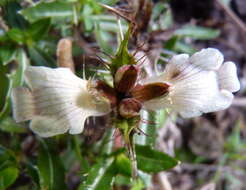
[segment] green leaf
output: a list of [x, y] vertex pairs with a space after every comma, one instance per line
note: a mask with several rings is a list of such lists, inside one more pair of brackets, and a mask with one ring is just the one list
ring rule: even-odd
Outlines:
[[22, 85], [24, 81], [24, 72], [28, 64], [28, 60], [24, 50], [23, 49], [19, 49], [16, 54], [16, 60], [18, 63], [18, 67], [16, 71], [12, 73], [8, 74], [4, 73], [7, 75], [8, 79], [8, 88], [7, 93], [5, 97], [5, 103], [0, 113], [0, 119], [2, 119], [7, 115], [9, 114], [11, 109], [10, 106], [10, 99], [12, 88]]
[[22, 31], [22, 30], [15, 28], [12, 29], [7, 32], [8, 37], [14, 41], [20, 44], [25, 43], [26, 39], [25, 32]]
[[49, 29], [51, 24], [51, 20], [48, 18], [46, 19], [38, 20], [38, 21], [31, 24], [28, 28], [26, 32], [28, 33], [26, 34], [29, 34], [32, 40], [37, 41], [35, 40], [39, 40], [45, 35], [46, 35]]
[[40, 185], [39, 180], [40, 182], [39, 176], [40, 172], [36, 165], [34, 165], [30, 162], [28, 162], [27, 165], [27, 173], [32, 179], [32, 180], [37, 187], [41, 186]]
[[5, 66], [1, 64], [0, 65], [0, 79], [1, 83], [0, 98], [0, 113], [1, 115], [1, 110], [2, 110], [6, 102], [6, 97], [8, 93], [9, 89], [9, 80], [7, 76], [6, 77], [7, 70], [7, 66]]
[[40, 143], [38, 157], [38, 163], [37, 165], [39, 170], [40, 184], [42, 189], [50, 189], [54, 190], [67, 189], [67, 187], [64, 181], [65, 181], [65, 171], [59, 156], [55, 150], [54, 152], [54, 147], [52, 147], [51, 143], [48, 143], [47, 141], [40, 139]]
[[15, 182], [16, 178], [18, 177], [19, 171], [17, 168], [13, 167], [10, 167], [0, 171], [0, 190], [4, 190], [8, 187]]
[[8, 117], [4, 118], [1, 122], [0, 120], [0, 129], [5, 132], [14, 133], [22, 133], [26, 132], [26, 128], [22, 127], [18, 124], [10, 117]]
[[95, 37], [98, 43], [100, 48], [105, 52], [109, 54], [111, 54], [113, 50], [112, 51], [112, 46], [108, 43], [109, 39], [108, 39], [110, 34], [102, 30], [100, 26], [99, 22], [95, 21], [95, 28], [94, 33], [95, 31]]
[[215, 38], [219, 36], [221, 31], [213, 29], [199, 26], [189, 25], [187, 25], [182, 28], [175, 31], [175, 34], [179, 36], [186, 37], [190, 37], [196, 39], [203, 40], [207, 40]]
[[56, 67], [56, 64], [54, 59], [47, 53], [42, 49], [40, 48], [36, 45], [32, 46], [28, 46], [28, 51], [30, 58], [33, 63], [33, 65], [37, 66], [41, 66]]
[[116, 171], [114, 163], [114, 158], [107, 158], [109, 159], [99, 161], [97, 164], [92, 167], [88, 175], [87, 179], [84, 183], [80, 185], [79, 190], [107, 190], [112, 189], [112, 182], [114, 177], [115, 177], [117, 169]]
[[188, 44], [178, 41], [176, 44], [174, 50], [175, 48], [175, 51], [189, 54], [193, 54], [198, 51], [196, 49], [191, 46], [193, 45]]
[[4, 14], [4, 16], [3, 17], [6, 22], [6, 24], [12, 28], [24, 29], [28, 26], [28, 22], [24, 19], [22, 15], [19, 14], [19, 10], [20, 11], [22, 7], [21, 6], [18, 2], [12, 0], [6, 0], [7, 3], [3, 6]]
[[13, 60], [14, 60], [15, 55], [16, 51], [15, 47], [14, 47], [10, 44], [6, 45], [4, 45], [0, 47], [0, 60], [1, 64], [5, 65], [12, 61]]
[[118, 173], [123, 175], [128, 176], [129, 176], [130, 178], [132, 169], [131, 166], [131, 162], [129, 158], [124, 155], [126, 154], [122, 153], [116, 156], [115, 164], [118, 171]]
[[142, 181], [140, 180], [136, 180], [133, 184], [132, 188], [129, 190], [143, 190], [145, 186], [144, 185]]
[[78, 136], [73, 136], [72, 139], [71, 143], [71, 147], [75, 154], [77, 158], [80, 162], [80, 166], [83, 172], [83, 173], [87, 173], [89, 170], [89, 164], [87, 160], [82, 156], [80, 144]]
[[10, 150], [0, 145], [0, 190], [4, 190], [9, 186], [14, 183], [16, 179], [18, 176], [19, 171], [18, 170], [18, 164], [14, 153]]
[[178, 161], [175, 159], [166, 154], [156, 150], [152, 149], [148, 146], [138, 145], [136, 145], [136, 156], [138, 168], [143, 171], [149, 173], [156, 173], [158, 172], [167, 170], [172, 168], [178, 164]]
[[33, 22], [37, 21], [37, 20], [45, 18], [58, 17], [66, 17], [73, 16], [73, 4], [68, 2], [68, 3], [56, 1], [50, 2], [45, 2], [43, 1], [33, 6], [22, 10], [21, 13], [28, 21]]
[[177, 42], [178, 42], [178, 38], [179, 40], [178, 36], [174, 36], [166, 42], [164, 46], [164, 48], [170, 50], [174, 50], [175, 47]]
[[15, 154], [10, 150], [0, 145], [0, 171], [5, 169], [9, 167], [17, 167], [18, 165], [17, 161], [15, 157]]

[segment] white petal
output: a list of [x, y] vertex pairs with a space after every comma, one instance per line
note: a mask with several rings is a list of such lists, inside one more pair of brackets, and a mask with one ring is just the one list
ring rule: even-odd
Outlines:
[[222, 54], [219, 50], [212, 48], [206, 48], [208, 49], [203, 49], [200, 51], [191, 56], [190, 59], [191, 64], [195, 65], [193, 66], [198, 66], [203, 69], [208, 70], [216, 70], [220, 67], [223, 62], [224, 59]]
[[240, 88], [240, 84], [237, 76], [237, 72], [236, 65], [232, 62], [225, 62], [220, 68], [218, 71], [219, 78], [220, 88], [223, 89], [227, 90], [231, 92], [235, 92], [239, 90]]
[[57, 120], [57, 118], [55, 118], [47, 116], [37, 116], [31, 121], [30, 126], [30, 128], [37, 134], [42, 137], [50, 137], [56, 135], [66, 133], [69, 128], [69, 126], [63, 123], [62, 122], [61, 120]]
[[146, 79], [140, 82], [143, 84], [151, 83], [156, 82], [169, 82], [167, 83], [174, 81], [178, 78], [180, 78], [180, 74], [184, 75], [190, 68], [187, 67], [191, 66], [189, 64], [189, 55], [187, 54], [179, 54], [181, 55], [176, 55], [171, 58], [165, 69], [164, 73], [158, 76], [154, 76]]
[[188, 54], [178, 54], [180, 55], [175, 55], [170, 59], [169, 64], [175, 65], [179, 66], [180, 65], [186, 64], [188, 62], [189, 56]]
[[25, 121], [32, 119], [35, 113], [35, 111], [33, 99], [32, 92], [31, 94], [30, 90], [24, 87], [17, 87], [12, 90], [11, 98], [12, 102], [13, 112], [13, 118], [14, 118], [16, 122], [20, 122]]
[[110, 105], [106, 102], [95, 103], [92, 95], [87, 91], [87, 81], [81, 79], [76, 76], [68, 68], [61, 68], [53, 69], [45, 67], [29, 67], [26, 72], [26, 80], [31, 87], [35, 105], [36, 115], [31, 123], [31, 127], [35, 132], [41, 136], [47, 137], [66, 132], [68, 129], [71, 134], [81, 133], [84, 127], [84, 123], [87, 117], [91, 116], [106, 115], [110, 110]]
[[214, 97], [217, 96], [218, 90], [219, 92], [217, 81], [216, 73], [212, 71], [203, 71], [190, 76], [183, 80], [178, 81], [170, 90], [169, 95], [158, 100], [158, 99], [148, 101], [144, 104], [147, 109], [151, 109], [153, 110], [163, 108], [170, 108], [176, 112], [180, 113], [181, 117], [193, 117], [198, 116], [207, 111], [207, 104], [215, 99]]
[[206, 107], [204, 109], [204, 113], [206, 113], [218, 111], [226, 109], [231, 105], [233, 98], [234, 97], [232, 93], [226, 90], [222, 90], [220, 91], [219, 91], [212, 101], [207, 102]]
[[187, 54], [180, 54], [172, 57], [166, 67], [163, 75], [163, 79], [170, 82], [176, 80], [179, 76], [184, 74], [190, 65], [189, 64], [189, 55]]

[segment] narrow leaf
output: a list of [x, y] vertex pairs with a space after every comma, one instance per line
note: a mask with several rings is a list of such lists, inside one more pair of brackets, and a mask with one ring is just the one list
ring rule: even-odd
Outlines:
[[116, 173], [114, 169], [114, 160], [113, 158], [109, 158], [109, 159], [101, 161], [92, 168], [91, 169], [88, 175], [86, 182], [80, 185], [79, 190], [108, 190], [112, 188], [112, 183], [113, 179], [116, 174]]
[[68, 3], [56, 1], [50, 2], [43, 2], [45, 1], [36, 4], [36, 5], [22, 10], [21, 13], [28, 21], [33, 22], [37, 21], [37, 20], [45, 18], [58, 17], [68, 17], [73, 15], [73, 5], [72, 3]]
[[56, 152], [53, 150], [52, 146], [45, 141], [41, 139], [40, 140], [40, 144], [38, 158], [38, 166], [37, 164], [40, 174], [40, 182], [41, 188], [46, 189], [58, 190], [63, 189], [67, 189], [65, 182], [65, 173], [64, 168], [60, 159]]
[[148, 146], [138, 145], [136, 145], [136, 156], [138, 168], [143, 171], [149, 173], [153, 172], [154, 173], [167, 170], [172, 168], [178, 164], [178, 161], [175, 159], [166, 154], [156, 150], [152, 149]]
[[221, 31], [209, 28], [198, 26], [191, 25], [187, 25], [182, 28], [175, 31], [175, 34], [180, 36], [184, 36], [190, 37], [195, 39], [206, 40], [215, 38], [219, 36], [220, 32]]

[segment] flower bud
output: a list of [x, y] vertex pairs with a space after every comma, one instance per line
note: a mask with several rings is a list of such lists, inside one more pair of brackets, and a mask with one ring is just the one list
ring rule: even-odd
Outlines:
[[127, 65], [120, 67], [117, 71], [115, 75], [115, 82], [116, 88], [118, 91], [123, 93], [128, 92], [132, 89], [135, 84], [135, 83], [137, 79], [138, 71], [136, 67], [132, 65]]
[[141, 102], [144, 102], [161, 96], [168, 92], [169, 84], [160, 82], [155, 82], [157, 83], [152, 83], [144, 85], [137, 85], [133, 90], [132, 88], [131, 94], [134, 98]]
[[128, 98], [124, 99], [120, 102], [119, 107], [119, 112], [122, 117], [126, 118], [130, 118], [138, 116], [140, 114], [140, 110], [142, 106], [140, 102], [133, 98]]

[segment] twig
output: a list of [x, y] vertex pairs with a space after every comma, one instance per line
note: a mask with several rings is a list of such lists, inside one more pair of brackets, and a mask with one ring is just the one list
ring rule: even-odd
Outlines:
[[221, 2], [221, 0], [215, 0], [215, 1], [221, 9], [223, 9], [225, 12], [235, 23], [245, 34], [246, 32], [246, 26], [242, 20], [228, 7]]
[[129, 18], [121, 12], [118, 10], [114, 8], [104, 4], [100, 3], [99, 3], [102, 7], [110, 11], [123, 18], [129, 22], [131, 23], [132, 22], [131, 18]]

